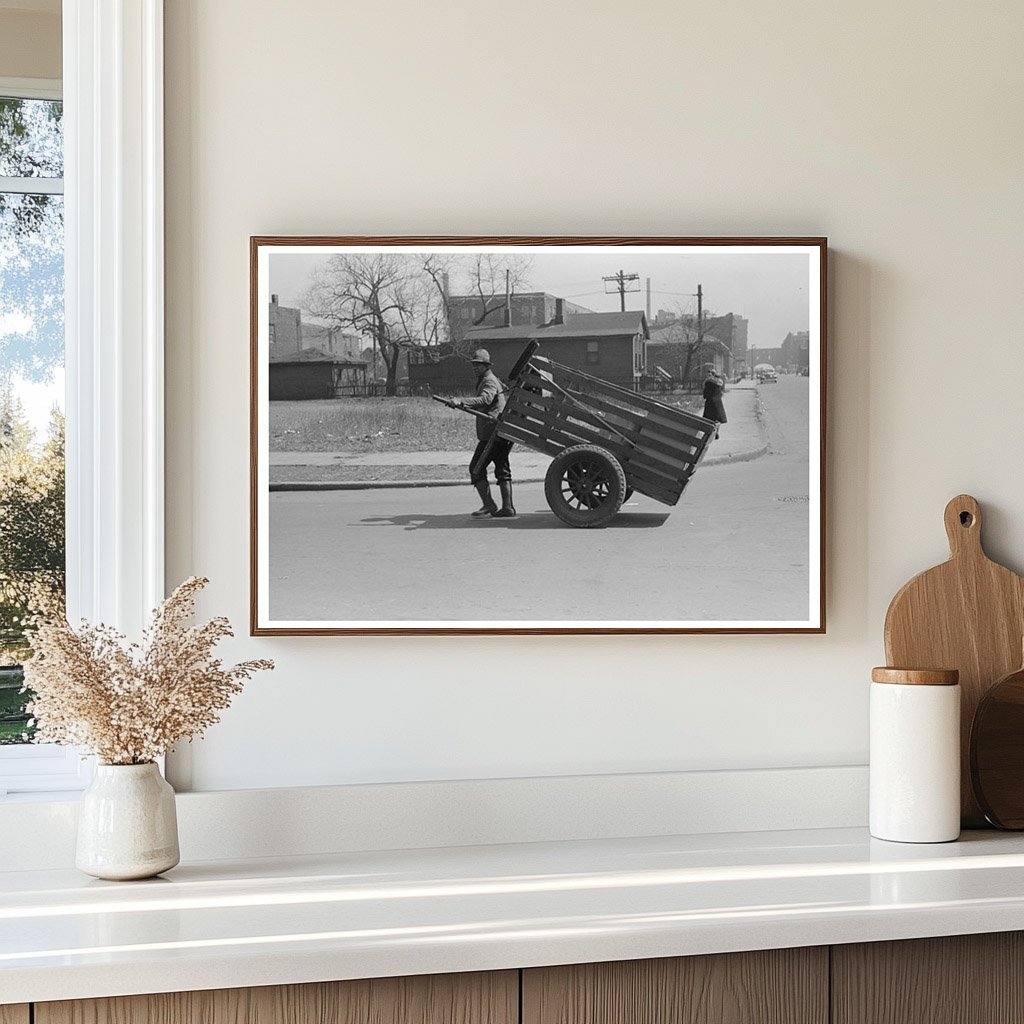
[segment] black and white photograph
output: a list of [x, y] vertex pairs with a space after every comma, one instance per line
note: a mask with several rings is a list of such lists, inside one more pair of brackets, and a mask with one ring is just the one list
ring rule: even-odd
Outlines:
[[823, 632], [824, 243], [824, 239], [320, 238], [252, 238], [252, 633], [637, 632]]

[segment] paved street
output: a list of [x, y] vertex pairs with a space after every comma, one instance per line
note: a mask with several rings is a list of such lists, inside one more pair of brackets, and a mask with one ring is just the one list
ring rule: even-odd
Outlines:
[[575, 530], [563, 525], [548, 509], [539, 482], [516, 489], [517, 520], [473, 520], [466, 515], [479, 504], [469, 487], [271, 493], [270, 498], [270, 612], [275, 620], [800, 620], [808, 618], [808, 378], [781, 376], [779, 382], [759, 387], [771, 451], [755, 461], [701, 468], [674, 509], [635, 495], [605, 530]]

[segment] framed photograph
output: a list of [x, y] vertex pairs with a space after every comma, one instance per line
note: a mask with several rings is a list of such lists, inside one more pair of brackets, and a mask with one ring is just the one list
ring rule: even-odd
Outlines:
[[251, 625], [252, 634], [649, 633], [824, 633], [826, 242], [825, 238], [332, 237], [255, 237], [251, 239]]

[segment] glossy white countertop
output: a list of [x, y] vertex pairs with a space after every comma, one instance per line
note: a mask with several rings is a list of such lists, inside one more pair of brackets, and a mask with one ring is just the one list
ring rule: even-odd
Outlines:
[[535, 843], [182, 864], [158, 880], [107, 884], [68, 870], [0, 872], [0, 1003], [531, 966], [1024, 929], [1024, 836], [991, 832], [966, 833], [959, 843], [911, 847], [871, 840], [863, 829], [837, 829]]

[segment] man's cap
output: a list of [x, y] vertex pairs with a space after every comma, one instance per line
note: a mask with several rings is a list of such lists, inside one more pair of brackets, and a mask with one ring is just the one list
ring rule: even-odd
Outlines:
[[490, 365], [491, 363], [491, 358], [489, 352], [485, 349], [482, 348], [475, 351], [471, 360], [472, 363], [480, 363]]

